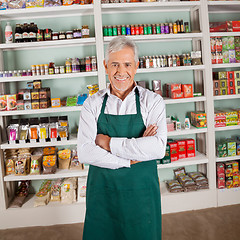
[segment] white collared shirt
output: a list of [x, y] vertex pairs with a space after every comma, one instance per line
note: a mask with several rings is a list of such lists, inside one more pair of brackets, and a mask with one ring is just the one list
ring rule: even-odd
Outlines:
[[[165, 148], [167, 140], [167, 132], [165, 106], [163, 99], [160, 95], [156, 94], [151, 91], [136, 85], [123, 101], [115, 95], [111, 94], [109, 88], [102, 90], [87, 98], [83, 105], [80, 116], [78, 134], [78, 140], [77, 149], [80, 162], [104, 168], [115, 169], [126, 167], [130, 167], [130, 160], [145, 161], [164, 158], [165, 152]], [[97, 133], [97, 123], [101, 110], [104, 97], [107, 92], [108, 97], [104, 113], [107, 114], [118, 115], [137, 114], [135, 92], [136, 87], [138, 88], [140, 97], [140, 105], [143, 121], [146, 127], [152, 124], [157, 124], [158, 128], [155, 136], [142, 137], [138, 138], [121, 138], [113, 137], [110, 141], [110, 146], [111, 152], [109, 152], [100, 147], [95, 144], [95, 140]]]

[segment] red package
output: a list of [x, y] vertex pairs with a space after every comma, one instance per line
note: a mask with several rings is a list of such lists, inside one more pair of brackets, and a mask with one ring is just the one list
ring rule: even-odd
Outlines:
[[212, 64], [216, 64], [216, 52], [211, 52], [211, 62]]
[[240, 186], [239, 177], [239, 173], [238, 172], [234, 174], [233, 177], [233, 187], [239, 187]]
[[225, 187], [225, 176], [220, 176], [222, 177], [218, 177], [217, 186], [218, 184], [218, 189], [224, 189]]
[[188, 98], [193, 97], [193, 85], [191, 84], [182, 84], [182, 90], [184, 98]]
[[210, 37], [210, 38], [211, 52], [215, 52], [216, 50], [216, 41], [215, 37]]
[[240, 21], [232, 21], [232, 26], [233, 32], [239, 32], [240, 30]]
[[186, 158], [186, 141], [184, 140], [178, 140], [176, 141], [178, 145], [178, 157], [179, 159], [183, 159]]
[[233, 79], [228, 79], [227, 82], [227, 87], [230, 88], [235, 88], [235, 80]]
[[171, 162], [179, 160], [178, 159], [178, 146], [177, 142], [169, 142], [168, 144], [170, 147], [170, 154]]
[[224, 22], [210, 22], [209, 24], [210, 28], [210, 32], [227, 32], [227, 23], [226, 21]]
[[225, 177], [225, 164], [223, 163], [217, 163], [217, 174], [218, 176], [222, 176]]
[[228, 95], [232, 95], [236, 94], [235, 87], [229, 87], [228, 90]]
[[234, 79], [232, 80], [236, 79], [234, 77], [234, 71], [228, 71], [227, 74], [227, 79]]
[[172, 92], [171, 97], [173, 99], [183, 98], [183, 92]]
[[187, 158], [191, 157], [195, 157], [195, 140], [193, 139], [188, 139], [184, 140], [186, 141], [186, 148]]

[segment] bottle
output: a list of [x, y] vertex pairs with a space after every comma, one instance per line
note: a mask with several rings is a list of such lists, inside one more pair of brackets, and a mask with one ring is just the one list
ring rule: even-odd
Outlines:
[[12, 28], [9, 21], [8, 23], [7, 21], [7, 24], [5, 28], [5, 42], [8, 43], [12, 43], [13, 41]]
[[30, 22], [29, 29], [29, 42], [35, 42], [37, 39], [37, 32], [35, 28], [35, 24], [32, 22], [31, 24]]
[[177, 119], [176, 124], [176, 129], [177, 131], [181, 130], [181, 121], [180, 123], [179, 119]]
[[18, 43], [23, 41], [22, 30], [21, 25], [20, 24], [16, 24], [15, 33], [15, 42]]
[[29, 40], [29, 28], [27, 23], [24, 23], [22, 30], [23, 30], [23, 36], [22, 34], [23, 38], [23, 42], [28, 42]]
[[176, 63], [177, 65], [175, 66], [181, 66], [181, 63], [180, 58], [178, 54], [176, 54]]
[[184, 123], [184, 128], [186, 129], [190, 129], [190, 121], [188, 117], [186, 117]]

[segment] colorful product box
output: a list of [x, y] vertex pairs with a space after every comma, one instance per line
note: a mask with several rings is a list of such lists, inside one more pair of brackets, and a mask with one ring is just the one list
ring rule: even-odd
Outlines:
[[228, 93], [228, 89], [226, 88], [220, 88], [220, 95], [227, 95]]
[[237, 173], [233, 175], [233, 185], [234, 189], [235, 187], [239, 187], [240, 183], [239, 178], [239, 173]]
[[185, 98], [193, 97], [193, 85], [191, 84], [182, 84], [182, 90], [184, 99]]
[[225, 165], [225, 175], [226, 177], [230, 177], [234, 175], [233, 174], [232, 162], [226, 162]]
[[213, 95], [216, 96], [220, 95], [220, 88], [214, 88], [213, 91]]
[[227, 80], [221, 80], [219, 81], [220, 85], [220, 88], [226, 88], [227, 86]]
[[187, 158], [194, 157], [195, 157], [195, 140], [193, 139], [187, 139], [185, 140], [186, 144], [186, 150]]
[[226, 142], [221, 141], [223, 142], [218, 142], [217, 145], [217, 151], [222, 151], [227, 150], [227, 146]]
[[182, 98], [184, 97], [183, 92], [172, 92], [171, 95], [172, 100], [173, 99], [177, 99]]
[[230, 150], [236, 150], [236, 141], [232, 139], [228, 139], [230, 140], [227, 140], [227, 149]]
[[240, 79], [240, 71], [234, 71], [234, 78], [236, 79]]
[[230, 21], [232, 22], [232, 26], [233, 32], [239, 32], [240, 30], [240, 21]]
[[236, 49], [240, 48], [240, 37], [239, 36], [235, 36], [234, 39], [235, 49]]
[[197, 128], [203, 128], [207, 127], [207, 118], [206, 113], [202, 112], [191, 112], [191, 124]]
[[235, 80], [233, 79], [228, 79], [227, 82], [227, 87], [230, 88], [235, 88]]
[[171, 163], [170, 152], [170, 147], [168, 143], [166, 146], [166, 148], [165, 155], [163, 159], [161, 161], [162, 164], [166, 164]]
[[235, 87], [235, 92], [236, 94], [240, 94], [240, 87]]
[[220, 81], [218, 80], [213, 80], [213, 88], [215, 89], [216, 88], [220, 88]]
[[229, 49], [229, 63], [236, 63], [236, 55], [235, 50], [231, 49], [230, 51]]
[[220, 176], [224, 176], [225, 178], [225, 167], [224, 163], [217, 163], [217, 175]]
[[178, 140], [176, 141], [178, 145], [178, 155], [179, 159], [183, 159], [186, 158], [186, 141], [184, 140]]
[[228, 49], [230, 50], [234, 50], [235, 48], [234, 36], [229, 36], [228, 39]]
[[239, 155], [240, 155], [240, 141], [236, 141], [236, 154]]
[[239, 163], [237, 161], [233, 161], [232, 163], [233, 175], [239, 172]]
[[225, 36], [223, 37], [222, 38], [222, 50], [224, 51], [225, 50], [229, 50], [228, 45], [228, 38], [229, 37]]
[[231, 156], [236, 156], [236, 149], [234, 150], [227, 150], [229, 158]]
[[170, 147], [170, 156], [171, 162], [177, 161], [178, 159], [178, 146], [177, 142], [171, 142], [169, 143], [168, 143]]
[[7, 103], [7, 110], [9, 111], [13, 110], [17, 110], [17, 96], [16, 94], [14, 95], [6, 95]]
[[236, 94], [235, 87], [233, 88], [228, 88], [228, 95], [232, 95]]
[[225, 184], [228, 189], [233, 188], [233, 177], [231, 176], [227, 177], [225, 179]]
[[227, 157], [228, 156], [227, 151], [228, 150], [224, 150], [222, 151], [218, 151], [217, 154], [218, 157]]
[[7, 99], [6, 95], [0, 95], [0, 111], [6, 111], [7, 109]]
[[224, 63], [229, 63], [229, 50], [224, 50], [223, 52], [222, 50], [223, 62]]
[[227, 72], [225, 71], [223, 72], [218, 72], [218, 79], [221, 80], [226, 80], [227, 78]]
[[218, 189], [224, 189], [225, 187], [225, 176], [222, 176], [218, 177], [217, 186], [218, 184]]

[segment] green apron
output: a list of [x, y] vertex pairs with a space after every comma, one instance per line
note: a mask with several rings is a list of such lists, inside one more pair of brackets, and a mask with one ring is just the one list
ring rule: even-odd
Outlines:
[[[156, 160], [143, 162], [134, 164], [129, 168], [121, 168], [115, 170], [97, 167], [91, 165], [89, 169], [87, 185], [86, 208], [86, 213], [83, 236], [83, 240], [161, 240], [161, 204], [160, 193], [157, 170]], [[140, 109], [139, 93], [136, 87], [136, 100], [137, 114], [119, 115], [104, 114], [104, 112], [108, 96], [106, 93], [97, 124], [97, 133], [107, 135], [111, 137], [120, 137], [135, 138], [142, 137], [146, 128], [143, 121]]]

